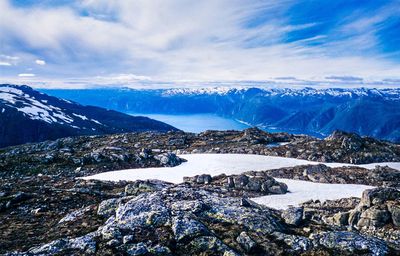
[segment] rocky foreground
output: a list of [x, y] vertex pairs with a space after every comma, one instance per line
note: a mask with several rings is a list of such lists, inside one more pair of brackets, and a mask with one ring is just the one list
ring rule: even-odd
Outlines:
[[[124, 168], [174, 166], [183, 162], [173, 153], [247, 153], [284, 156], [327, 162], [367, 163], [374, 162], [400, 161], [400, 149], [399, 145], [351, 134], [336, 132], [323, 141], [307, 136], [296, 136], [283, 133], [271, 134], [255, 129], [250, 129], [243, 132], [208, 132], [197, 134], [174, 132], [165, 134], [141, 133], [88, 137], [78, 137], [2, 149], [0, 155], [0, 254], [13, 255], [189, 255], [400, 255], [400, 171], [382, 166], [371, 170], [355, 167], [330, 168], [322, 164], [314, 166], [301, 166], [256, 172], [247, 172], [240, 175], [201, 175], [185, 178], [183, 183], [177, 185], [159, 181], [113, 182], [86, 181], [75, 178], [100, 172]], [[300, 206], [278, 211], [255, 203], [248, 198], [258, 196], [289, 193], [290, 189], [283, 183], [277, 182], [273, 177], [297, 179], [326, 183], [353, 183], [377, 186], [378, 188], [365, 191], [361, 199], [349, 198], [326, 202], [310, 201]]]

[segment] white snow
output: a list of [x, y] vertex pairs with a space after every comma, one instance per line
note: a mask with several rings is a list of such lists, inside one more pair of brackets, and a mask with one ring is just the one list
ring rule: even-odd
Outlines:
[[[240, 154], [190, 154], [186, 155], [178, 155], [188, 161], [176, 167], [150, 168], [132, 169], [100, 173], [92, 176], [83, 177], [83, 179], [111, 180], [112, 181], [127, 180], [132, 181], [136, 180], [157, 179], [180, 184], [185, 176], [193, 176], [201, 174], [205, 174], [216, 175], [224, 173], [228, 175], [233, 174], [239, 174], [248, 171], [252, 171], [274, 169], [285, 167], [292, 167], [297, 165], [312, 164], [318, 164], [320, 163], [291, 158], [258, 155]], [[260, 203], [268, 205], [275, 208], [282, 208], [312, 199], [318, 199], [322, 200], [335, 199], [354, 196], [355, 197], [360, 197], [362, 191], [371, 187], [362, 185], [342, 184], [325, 184], [294, 180], [280, 179], [276, 179], [287, 184], [291, 193], [280, 195], [261, 197], [254, 200]], [[378, 163], [363, 165], [352, 165], [344, 163], [323, 163], [331, 167], [350, 166], [359, 166], [372, 169], [377, 165], [387, 165], [393, 168], [400, 170], [400, 162], [394, 162], [392, 163]]]
[[251, 199], [254, 201], [272, 208], [279, 209], [285, 209], [291, 206], [295, 206], [312, 199], [321, 201], [332, 200], [351, 197], [361, 197], [363, 191], [374, 187], [371, 186], [347, 184], [337, 184], [315, 183], [307, 181], [284, 179], [279, 179], [275, 179], [280, 182], [283, 182], [288, 185], [289, 193], [280, 195], [271, 195], [253, 198]]
[[86, 116], [77, 114], [75, 113], [71, 114], [73, 115], [80, 118], [80, 119], [84, 120], [88, 120], [88, 118]]
[[90, 119], [91, 121], [97, 123], [95, 124], [104, 125], [98, 121], [94, 119]]
[[[32, 95], [26, 94], [21, 90], [13, 87], [4, 86], [0, 88], [0, 100], [4, 102], [9, 106], [12, 107], [28, 116], [31, 119], [36, 120], [40, 120], [44, 121], [48, 123], [71, 123], [75, 120], [65, 113], [59, 108], [51, 105], [47, 103], [47, 100], [37, 100]], [[17, 107], [16, 105], [17, 102], [23, 106]]]

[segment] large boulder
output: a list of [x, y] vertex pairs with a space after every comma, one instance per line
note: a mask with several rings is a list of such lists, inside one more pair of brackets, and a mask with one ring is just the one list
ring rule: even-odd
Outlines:
[[380, 255], [378, 256], [388, 255], [389, 249], [385, 242], [381, 240], [376, 238], [368, 237], [358, 234], [354, 232], [342, 231], [335, 231], [331, 232], [327, 232], [320, 235], [315, 236], [314, 241], [321, 245], [330, 249], [333, 249], [342, 252], [346, 251], [355, 254], [359, 252], [365, 252], [364, 256], [365, 255]]

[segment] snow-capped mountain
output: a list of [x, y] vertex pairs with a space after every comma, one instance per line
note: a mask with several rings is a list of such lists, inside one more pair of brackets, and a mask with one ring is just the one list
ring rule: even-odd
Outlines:
[[298, 132], [323, 135], [328, 134], [337, 129], [360, 134], [400, 142], [400, 88], [381, 89], [365, 88], [333, 88], [325, 89], [309, 88], [293, 89], [287, 88], [211, 87], [209, 88], [194, 88], [147, 90], [136, 90], [124, 88], [116, 89], [70, 90], [52, 90], [47, 93], [74, 100], [84, 104], [92, 104], [124, 112], [138, 113], [181, 114], [211, 113], [238, 120], [254, 126], [269, 128], [273, 128], [290, 132]]
[[20, 86], [4, 84], [0, 86], [0, 147], [5, 146], [18, 144], [28, 142], [32, 142], [68, 136], [81, 135], [91, 135], [139, 131], [163, 131], [176, 130], [175, 128], [164, 123], [144, 117], [135, 117], [114, 111], [90, 106], [85, 106], [69, 101], [49, 96], [45, 94], [34, 90], [27, 86]]

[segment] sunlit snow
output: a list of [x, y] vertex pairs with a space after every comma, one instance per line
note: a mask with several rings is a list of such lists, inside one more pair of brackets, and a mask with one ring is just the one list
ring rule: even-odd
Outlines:
[[[320, 164], [317, 162], [313, 162], [305, 160], [290, 158], [269, 156], [242, 154], [189, 154], [187, 155], [178, 155], [188, 161], [176, 167], [150, 168], [132, 169], [100, 173], [92, 176], [84, 177], [84, 179], [88, 179], [109, 180], [113, 181], [126, 180], [132, 181], [136, 180], [157, 179], [175, 183], [179, 183], [183, 181], [183, 177], [188, 176], [194, 176], [200, 174], [206, 174], [217, 175], [223, 173], [228, 174], [239, 174], [248, 171], [252, 171], [273, 169], [285, 167], [292, 167], [297, 165], [314, 164]], [[362, 191], [369, 186], [345, 184], [322, 184], [302, 181], [278, 179], [284, 182], [288, 185], [290, 193], [283, 195], [277, 195], [257, 198], [256, 201], [270, 206], [276, 208], [284, 208], [292, 204], [294, 205], [312, 199], [318, 199], [322, 200], [331, 199], [335, 199], [353, 196], [360, 197]], [[400, 170], [400, 162], [394, 163], [385, 163], [362, 165], [353, 165], [342, 163], [323, 163], [331, 167], [350, 166], [359, 166], [371, 169], [378, 165], [387, 165], [393, 168]]]

